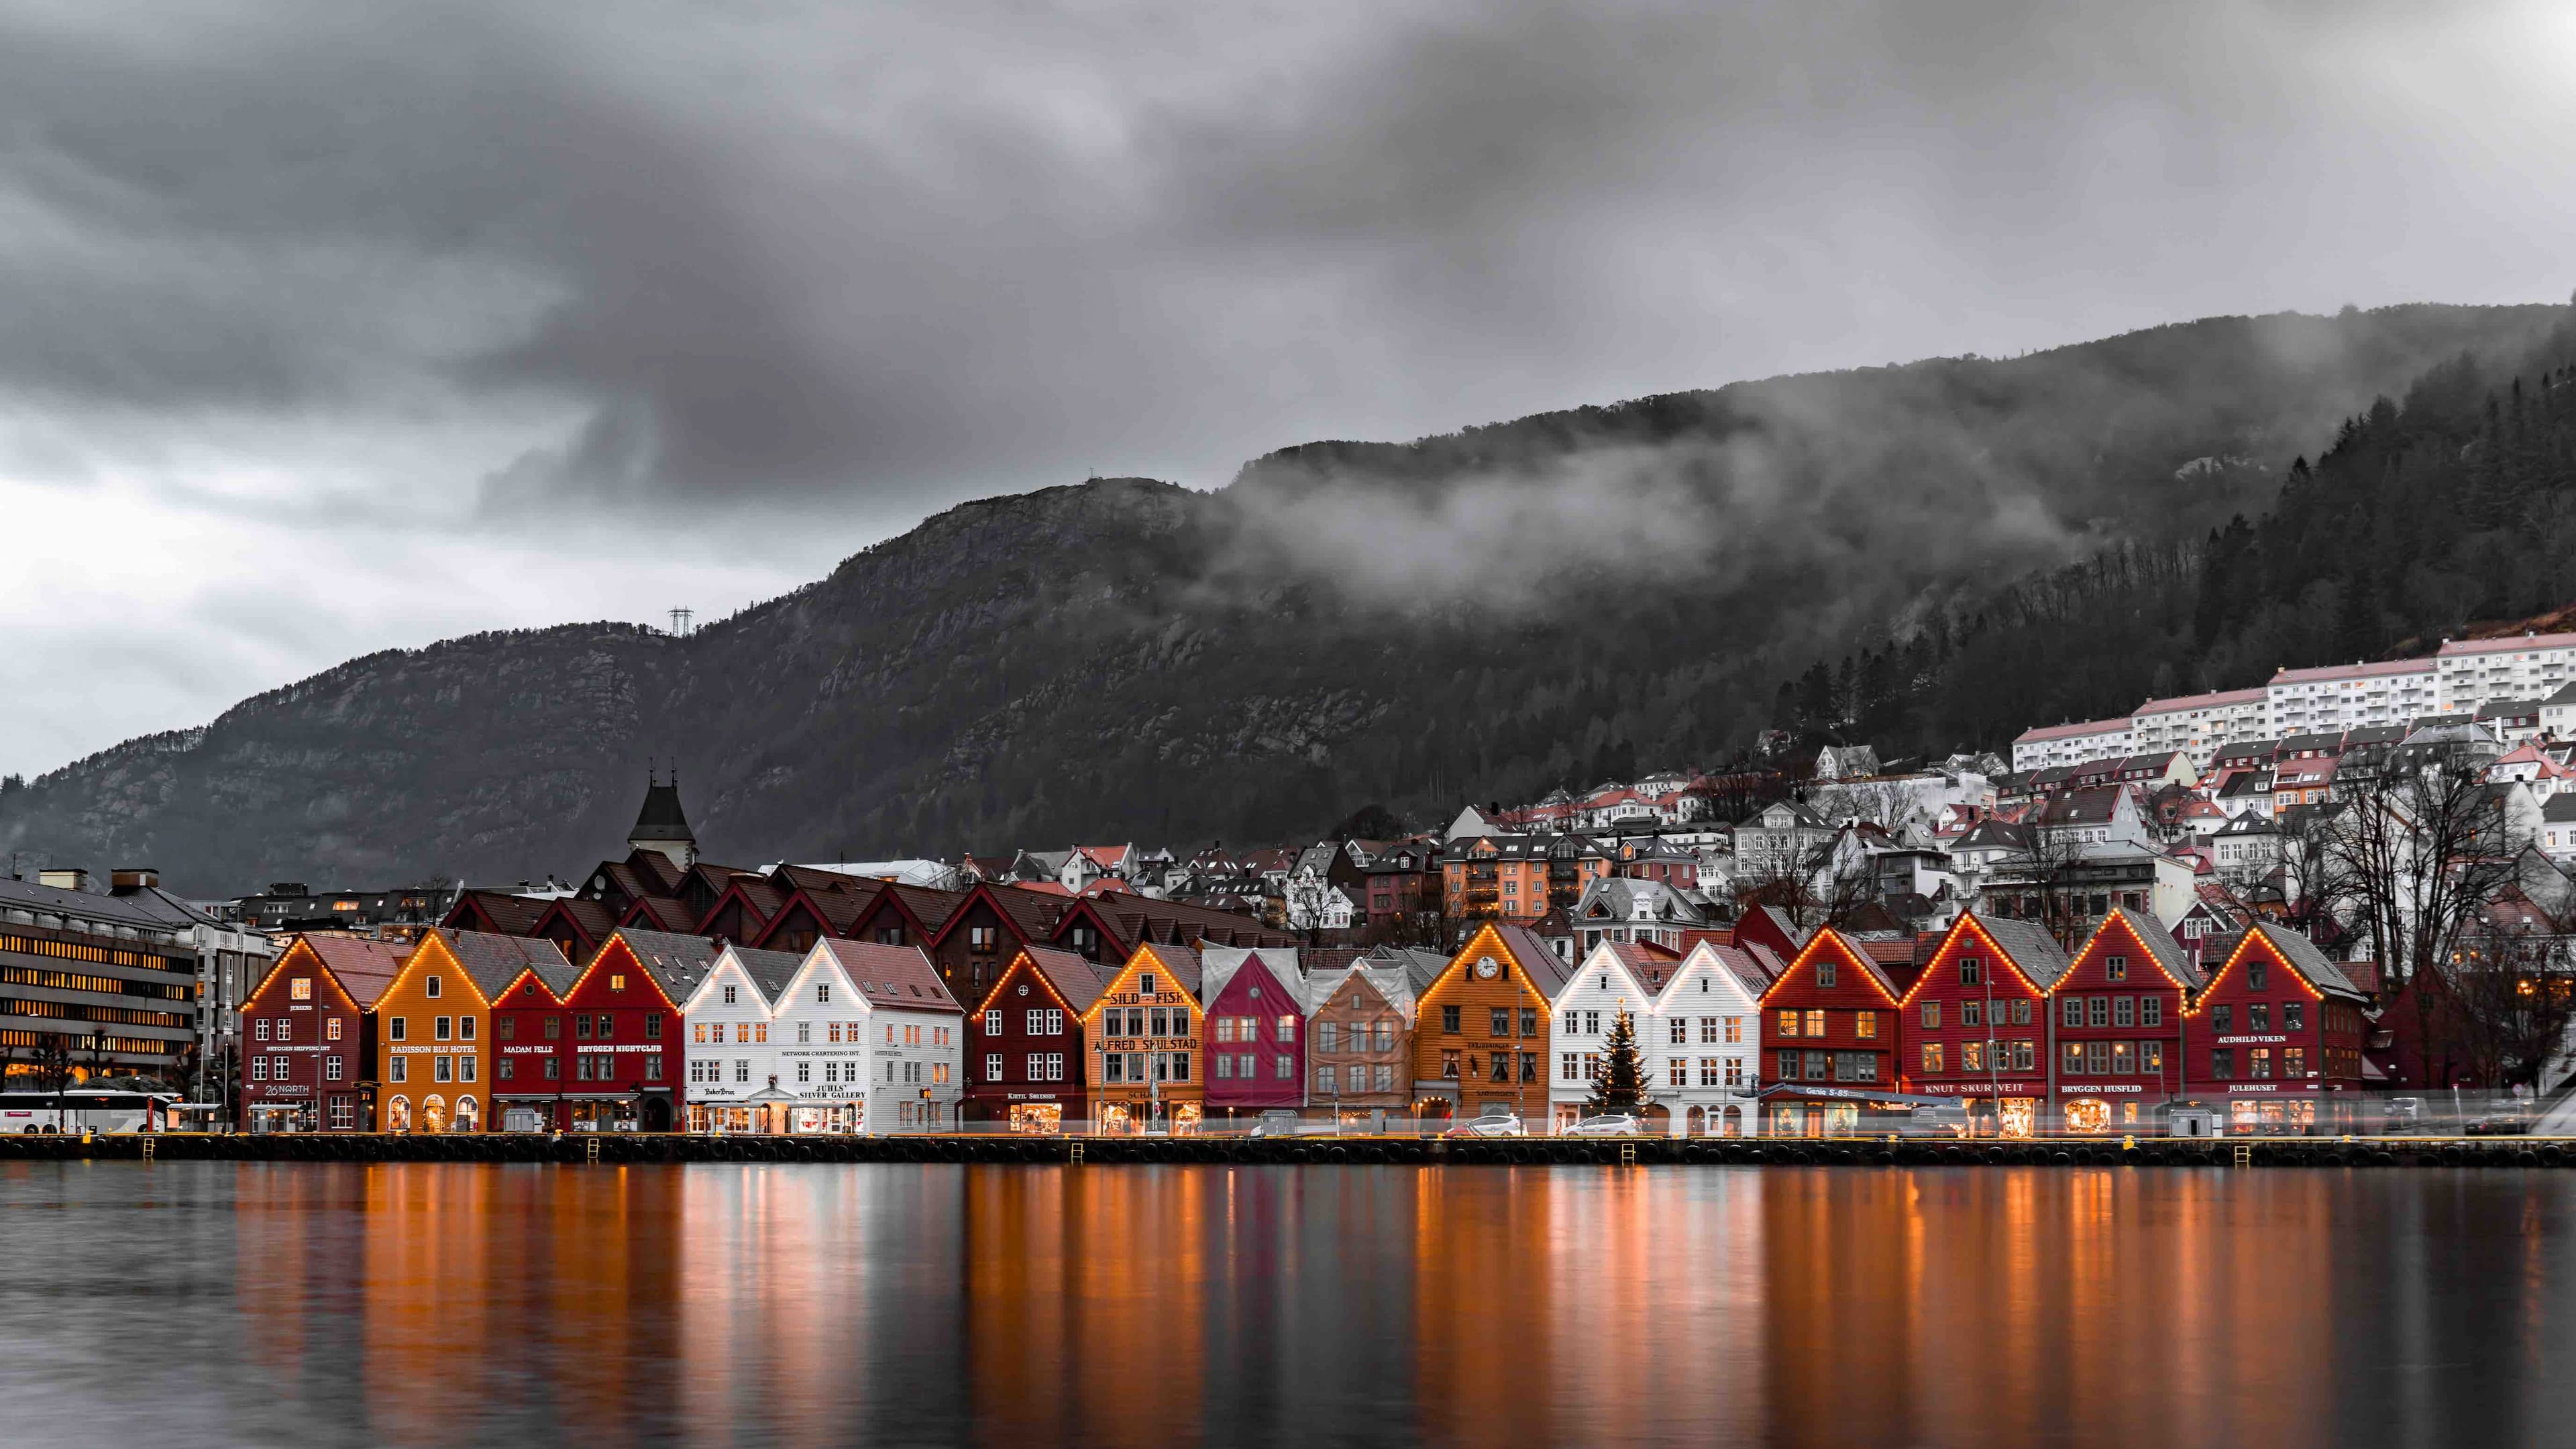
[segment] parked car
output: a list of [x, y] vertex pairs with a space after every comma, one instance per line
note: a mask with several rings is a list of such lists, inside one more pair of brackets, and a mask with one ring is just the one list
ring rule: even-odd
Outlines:
[[1559, 1135], [1569, 1137], [1631, 1137], [1644, 1135], [1641, 1125], [1635, 1115], [1620, 1113], [1582, 1119], [1565, 1128]]
[[1261, 1112], [1247, 1135], [1256, 1138], [1265, 1138], [1297, 1135], [1300, 1125], [1299, 1115], [1293, 1111], [1282, 1109], [1272, 1109]]
[[1508, 1113], [1484, 1115], [1452, 1127], [1443, 1133], [1443, 1137], [1468, 1138], [1523, 1137], [1528, 1135], [1522, 1119]]
[[2464, 1124], [2463, 1130], [2466, 1135], [2515, 1135], [2528, 1134], [2531, 1129], [2529, 1116], [2519, 1113], [2503, 1113], [2474, 1118]]

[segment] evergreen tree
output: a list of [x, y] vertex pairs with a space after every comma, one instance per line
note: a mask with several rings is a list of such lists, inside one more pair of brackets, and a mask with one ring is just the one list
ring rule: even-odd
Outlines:
[[1643, 1069], [1631, 1015], [1624, 1010], [1619, 1012], [1605, 1046], [1602, 1064], [1595, 1076], [1585, 1110], [1587, 1116], [1634, 1114], [1640, 1110], [1644, 1098]]

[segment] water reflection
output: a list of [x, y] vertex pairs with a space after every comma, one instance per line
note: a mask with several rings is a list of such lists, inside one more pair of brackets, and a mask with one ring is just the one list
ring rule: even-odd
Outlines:
[[2567, 1223], [2576, 1177], [2538, 1172], [2028, 1171], [758, 1167], [627, 1168], [64, 1164], [0, 1169], [0, 1361], [15, 1443], [138, 1441], [407, 1444], [565, 1442], [1128, 1444], [1375, 1442], [1546, 1444], [1636, 1439], [1779, 1443], [2353, 1444], [2554, 1438], [2576, 1404]]

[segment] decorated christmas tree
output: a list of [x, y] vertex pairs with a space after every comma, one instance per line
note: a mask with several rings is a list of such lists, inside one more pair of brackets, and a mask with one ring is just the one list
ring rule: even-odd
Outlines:
[[1606, 1042], [1602, 1064], [1594, 1079], [1585, 1111], [1587, 1116], [1634, 1114], [1640, 1110], [1644, 1096], [1641, 1059], [1631, 1016], [1624, 1010], [1618, 1013]]

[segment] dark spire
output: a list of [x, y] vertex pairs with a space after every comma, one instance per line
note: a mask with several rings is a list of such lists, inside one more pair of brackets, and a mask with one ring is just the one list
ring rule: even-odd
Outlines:
[[671, 782], [663, 783], [648, 773], [648, 789], [636, 823], [629, 836], [630, 844], [639, 845], [650, 843], [679, 842], [694, 844], [694, 836], [686, 820], [678, 792], [675, 769]]

